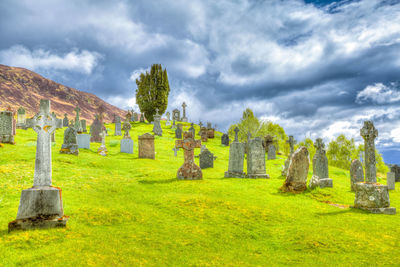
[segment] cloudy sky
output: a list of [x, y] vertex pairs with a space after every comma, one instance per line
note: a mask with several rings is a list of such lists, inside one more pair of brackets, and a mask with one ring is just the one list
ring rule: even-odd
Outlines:
[[380, 133], [376, 145], [384, 155], [386, 161], [399, 163], [400, 131], [400, 0], [331, 1], [273, 0], [199, 0], [71, 1], [13, 1], [1, 0], [0, 5], [0, 63], [8, 65], [28, 68], [65, 85], [92, 93], [122, 108], [135, 105], [135, 77], [156, 62], [167, 68], [171, 89], [168, 110], [179, 107], [184, 100], [187, 104], [189, 118], [193, 121], [212, 121], [221, 130], [226, 130], [229, 124], [239, 120], [244, 109], [248, 106], [260, 117], [280, 124], [297, 139], [322, 137], [327, 142], [341, 133], [360, 141], [359, 132], [363, 120], [372, 119]]

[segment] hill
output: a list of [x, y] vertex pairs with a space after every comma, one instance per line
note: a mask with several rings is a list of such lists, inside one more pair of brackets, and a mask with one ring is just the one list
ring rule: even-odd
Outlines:
[[[354, 201], [354, 193], [350, 191], [350, 179], [348, 170], [330, 167], [329, 175], [334, 181], [334, 187], [307, 191], [301, 194], [283, 193], [279, 190], [285, 178], [280, 175], [282, 166], [286, 158], [278, 155], [277, 159], [266, 161], [266, 167], [271, 179], [249, 179], [223, 178], [228, 166], [229, 148], [220, 144], [221, 133], [217, 132], [215, 140], [209, 139], [206, 145], [217, 157], [213, 168], [203, 170], [203, 181], [177, 181], [176, 172], [183, 162], [182, 149], [174, 158], [174, 131], [162, 121], [163, 137], [155, 137], [156, 160], [138, 159], [137, 136], [151, 131], [152, 125], [137, 122], [132, 124], [131, 136], [135, 143], [134, 155], [119, 154], [119, 137], [112, 136], [114, 124], [106, 124], [111, 135], [105, 139], [110, 154], [104, 158], [95, 152], [101, 144], [91, 144], [91, 150], [81, 149], [79, 156], [59, 154], [63, 138], [62, 130], [58, 130], [52, 150], [53, 174], [53, 185], [63, 188], [64, 213], [70, 216], [66, 229], [57, 229], [7, 233], [7, 223], [15, 219], [22, 190], [32, 186], [34, 170], [36, 135], [32, 129], [24, 130], [17, 129], [16, 145], [5, 144], [0, 150], [0, 265], [9, 266], [21, 265], [28, 266], [263, 266], [292, 265], [312, 266], [353, 265], [398, 265], [400, 257], [395, 251], [400, 247], [400, 215], [377, 215], [350, 208]], [[391, 206], [400, 208], [400, 194], [398, 189], [390, 192]], [[379, 183], [387, 183], [384, 179], [378, 178]], [[190, 124], [184, 124], [185, 131], [189, 128]], [[313, 175], [310, 167], [309, 178]], [[195, 125], [196, 132], [200, 129]]]
[[63, 118], [66, 112], [70, 119], [75, 117], [74, 107], [79, 106], [81, 110], [80, 118], [85, 119], [89, 122], [93, 120], [96, 113], [96, 109], [102, 104], [105, 108], [105, 121], [111, 122], [113, 118], [113, 114], [117, 114], [124, 119], [126, 112], [104, 101], [95, 95], [77, 90], [60, 84], [45, 78], [38, 74], [29, 70], [23, 68], [11, 67], [0, 64], [0, 110], [5, 110], [9, 105], [15, 111], [21, 106], [25, 108], [28, 117], [32, 116], [37, 113], [40, 99], [47, 99], [51, 100], [51, 108], [59, 118]]

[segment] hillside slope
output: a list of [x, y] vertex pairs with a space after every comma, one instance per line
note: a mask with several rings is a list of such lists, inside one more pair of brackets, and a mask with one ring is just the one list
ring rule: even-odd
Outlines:
[[29, 70], [23, 68], [11, 67], [0, 64], [0, 110], [4, 110], [10, 105], [15, 112], [21, 106], [25, 108], [28, 117], [32, 116], [38, 112], [40, 99], [51, 99], [51, 110], [54, 111], [59, 118], [63, 118], [66, 112], [70, 119], [75, 117], [74, 107], [79, 106], [81, 110], [81, 119], [85, 119], [89, 121], [93, 121], [96, 110], [102, 104], [105, 108], [105, 121], [112, 121], [113, 114], [117, 114], [121, 117], [125, 116], [126, 112], [104, 101], [95, 95], [77, 90], [73, 88], [68, 87], [45, 78], [38, 74]]

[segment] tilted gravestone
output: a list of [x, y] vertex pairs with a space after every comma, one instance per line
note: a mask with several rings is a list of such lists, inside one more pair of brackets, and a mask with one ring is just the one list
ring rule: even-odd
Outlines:
[[390, 167], [390, 172], [396, 173], [395, 174], [395, 180], [396, 182], [400, 182], [400, 167], [397, 165], [395, 164]]
[[158, 108], [156, 108], [156, 114], [154, 116], [154, 122], [153, 131], [155, 135], [162, 136], [162, 130], [160, 121], [161, 119], [161, 115], [159, 115], [158, 110]]
[[184, 151], [184, 163], [178, 170], [177, 174], [177, 178], [183, 180], [195, 180], [202, 179], [202, 172], [199, 166], [196, 165], [194, 161], [194, 148], [200, 148], [201, 144], [201, 140], [195, 140], [191, 132], [184, 132], [184, 140], [176, 140], [175, 148], [182, 148]]
[[130, 120], [127, 118], [123, 125], [124, 135], [122, 140], [121, 138], [120, 148], [120, 152], [123, 153], [133, 154], [133, 140], [132, 140], [130, 135], [129, 132], [131, 128]]
[[238, 134], [239, 130], [237, 126], [234, 130], [235, 132], [235, 138], [233, 142], [231, 143], [229, 151], [229, 163], [228, 170], [224, 175], [225, 178], [243, 178], [245, 177], [245, 173], [243, 172], [244, 164], [245, 148], [245, 144], [238, 141]]
[[296, 150], [293, 154], [291, 158], [286, 179], [281, 189], [284, 191], [300, 192], [306, 190], [307, 186], [307, 178], [309, 167], [309, 153], [306, 147], [302, 146]]
[[355, 159], [351, 162], [350, 171], [351, 188], [351, 192], [355, 190], [355, 184], [360, 182], [364, 182], [364, 173], [362, 164], [360, 160], [359, 159]]
[[175, 138], [179, 139], [183, 139], [182, 138], [183, 127], [182, 124], [178, 124], [177, 127], [177, 129], [175, 131]]
[[40, 111], [35, 115], [34, 120], [33, 128], [37, 135], [36, 156], [33, 187], [22, 191], [21, 197], [16, 220], [8, 223], [8, 230], [43, 228], [58, 227], [64, 227], [68, 219], [63, 213], [63, 209], [61, 189], [52, 186], [52, 171], [51, 148], [51, 133], [55, 131], [56, 127], [56, 118], [50, 114], [50, 100], [42, 100], [40, 102]]
[[115, 117], [115, 128], [114, 135], [116, 136], [120, 136], [122, 135], [121, 128], [121, 119], [118, 115], [116, 116]]
[[154, 140], [154, 136], [149, 133], [146, 133], [138, 137], [138, 144], [139, 154], [139, 158], [144, 158], [155, 159], [155, 153]]
[[208, 149], [204, 149], [199, 155], [199, 164], [201, 169], [209, 168], [213, 168], [214, 157], [213, 153], [211, 153]]
[[321, 138], [317, 138], [314, 144], [315, 149], [316, 147], [316, 152], [313, 158], [313, 175], [319, 177], [319, 185], [321, 188], [328, 187], [333, 187], [333, 180], [329, 178], [328, 163], [328, 157], [327, 159], [325, 148], [324, 150], [325, 145], [323, 142]]
[[64, 143], [63, 143], [61, 148], [60, 153], [67, 154], [71, 154], [78, 155], [79, 153], [79, 151], [77, 141], [77, 132], [75, 128], [74, 129], [72, 123], [64, 132]]
[[90, 136], [91, 134], [90, 142], [93, 142], [100, 143], [102, 139], [101, 138], [100, 134], [101, 134], [103, 130], [103, 126], [98, 117], [97, 115], [95, 118], [95, 119], [92, 124], [90, 128]]
[[15, 126], [13, 122], [13, 113], [10, 111], [3, 111], [1, 112], [0, 113], [0, 143], [7, 143], [14, 144], [14, 136], [15, 136], [14, 132], [14, 128]]
[[221, 137], [221, 144], [225, 146], [229, 146], [229, 135], [224, 133]]
[[250, 178], [269, 178], [269, 175], [266, 174], [265, 159], [265, 151], [262, 145], [262, 140], [258, 137], [255, 138], [249, 141], [248, 145], [247, 162], [247, 177]]
[[293, 155], [294, 151], [294, 145], [296, 142], [293, 137], [294, 136], [289, 136], [289, 139], [285, 142], [289, 144], [290, 148], [290, 153], [288, 157], [285, 161], [283, 170], [282, 171], [282, 176], [287, 176], [287, 172], [289, 167], [291, 156]]
[[365, 175], [365, 183], [360, 182], [354, 185], [355, 195], [354, 207], [357, 208], [370, 211], [371, 213], [392, 214], [396, 214], [396, 209], [390, 206], [388, 187], [389, 186], [376, 183], [376, 170], [375, 147], [375, 139], [378, 135], [378, 132], [371, 121], [364, 121], [363, 128], [359, 131], [364, 140], [364, 145]]
[[188, 118], [186, 116], [186, 108], [187, 106], [185, 102], [184, 101], [182, 105], [183, 115], [181, 119], [182, 122], [187, 122], [188, 120]]
[[68, 127], [69, 125], [68, 115], [66, 112], [64, 115], [63, 123], [63, 127]]
[[274, 144], [270, 144], [268, 147], [267, 158], [268, 160], [272, 160], [276, 159], [276, 149]]

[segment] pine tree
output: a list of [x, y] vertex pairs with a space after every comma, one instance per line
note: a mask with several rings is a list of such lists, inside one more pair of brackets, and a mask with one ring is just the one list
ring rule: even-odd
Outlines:
[[145, 117], [149, 122], [153, 121], [153, 117], [156, 113], [156, 109], [158, 108], [159, 114], [163, 114], [166, 110], [168, 103], [168, 98], [170, 90], [167, 72], [165, 68], [163, 71], [161, 64], [153, 64], [150, 70], [150, 73], [146, 71], [146, 73], [141, 73], [139, 79], [136, 79], [137, 88], [136, 91], [136, 102], [143, 113]]

